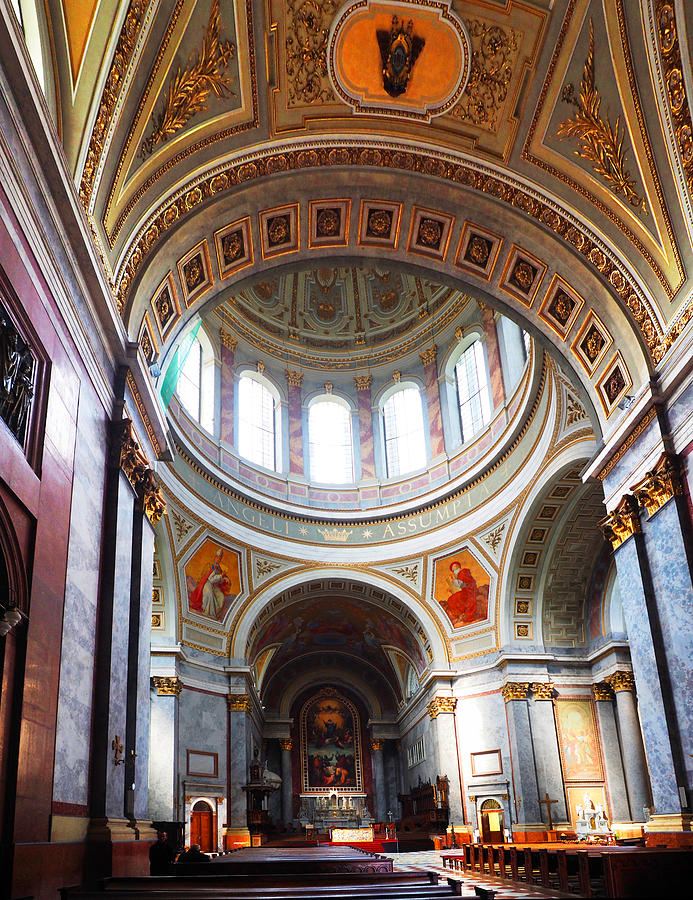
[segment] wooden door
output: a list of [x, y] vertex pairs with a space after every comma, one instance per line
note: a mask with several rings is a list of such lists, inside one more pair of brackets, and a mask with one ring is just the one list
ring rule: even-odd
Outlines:
[[504, 843], [504, 824], [502, 811], [499, 810], [481, 811], [482, 839], [483, 843]]
[[191, 845], [195, 844], [199, 844], [202, 851], [207, 852], [214, 850], [213, 839], [213, 815], [212, 811], [208, 809], [194, 809], [191, 814]]

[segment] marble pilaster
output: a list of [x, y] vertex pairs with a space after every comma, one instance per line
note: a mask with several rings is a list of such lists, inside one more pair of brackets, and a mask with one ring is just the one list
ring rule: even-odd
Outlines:
[[438, 382], [437, 359], [437, 347], [433, 345], [420, 354], [424, 372], [424, 381], [431, 451], [431, 456], [434, 461], [445, 454], [445, 447], [441, 406]]
[[[623, 759], [631, 819], [638, 822], [645, 821], [644, 807], [651, 808], [651, 802], [646, 760], [634, 692], [635, 683], [631, 672], [617, 672], [605, 679], [615, 692], [618, 729]], [[598, 704], [598, 708], [604, 704]]]
[[481, 308], [482, 320], [490, 377], [493, 408], [497, 409], [505, 404], [505, 393], [500, 349], [494, 313], [493, 309], [484, 304], [480, 304]]
[[229, 828], [240, 829], [247, 827], [247, 808], [246, 795], [242, 788], [248, 781], [248, 765], [247, 752], [250, 726], [249, 721], [250, 699], [246, 694], [234, 694], [227, 697], [229, 720], [229, 735], [228, 758], [229, 779], [227, 804]]
[[182, 685], [177, 677], [153, 677], [152, 682], [152, 691], [150, 697], [150, 744], [156, 751], [150, 755], [150, 767], [148, 783], [149, 799], [149, 814], [153, 821], [178, 821], [176, 787], [178, 774], [176, 764], [176, 749], [178, 745], [178, 699]]
[[289, 823], [293, 820], [293, 795], [292, 772], [292, 755], [293, 743], [291, 739], [280, 739], [282, 789], [281, 793], [282, 807], [282, 819], [285, 825]]
[[236, 340], [222, 327], [220, 331], [221, 345], [221, 374], [220, 397], [220, 439], [233, 446], [235, 441], [234, 420], [234, 399], [235, 391], [234, 372]]
[[372, 377], [368, 375], [358, 376], [354, 379], [357, 392], [359, 430], [362, 479], [369, 479], [375, 478], [375, 468], [374, 445], [371, 400], [371, 389]]
[[534, 749], [527, 697], [529, 683], [512, 683], [505, 684], [502, 691], [506, 704], [506, 712], [508, 728], [508, 735], [511, 749], [515, 798], [517, 805], [517, 825], [520, 831], [523, 826], [543, 826], [543, 819], [539, 802], [539, 790], [534, 755]]
[[606, 781], [608, 785], [612, 817], [613, 821], [619, 822], [630, 821], [633, 817], [628, 802], [628, 796], [624, 771], [624, 765], [622, 761], [623, 746], [620, 740], [616, 720], [613, 696], [606, 685], [596, 685], [593, 689], [596, 711], [603, 749]]
[[385, 822], [387, 810], [386, 803], [386, 789], [384, 763], [384, 741], [379, 739], [372, 739], [370, 745], [373, 768], [374, 812], [375, 821], [380, 823]]
[[448, 776], [449, 784], [449, 820], [451, 824], [466, 823], [463, 802], [463, 787], [460, 777], [459, 752], [456, 729], [456, 717], [457, 698], [446, 696], [440, 696], [434, 698], [428, 705], [428, 712], [431, 719], [431, 728], [435, 751], [436, 775]]
[[[538, 797], [543, 798], [547, 792], [551, 798], [558, 801], [552, 805], [552, 821], [556, 823], [569, 821], [569, 815], [566, 807], [558, 742], [552, 697], [552, 685], [543, 683], [532, 685], [533, 699], [529, 707], [531, 726], [534, 743], [537, 781], [538, 785]], [[546, 806], [541, 806], [542, 812], [546, 817]]]
[[304, 475], [304, 459], [302, 409], [302, 388], [303, 374], [292, 370], [286, 370], [288, 397], [289, 441], [289, 470], [292, 475]]

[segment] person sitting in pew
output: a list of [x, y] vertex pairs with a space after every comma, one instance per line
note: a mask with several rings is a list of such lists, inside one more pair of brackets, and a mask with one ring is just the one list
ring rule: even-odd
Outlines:
[[202, 852], [199, 844], [192, 844], [190, 848], [182, 853], [178, 858], [178, 862], [181, 863], [209, 861], [209, 857], [204, 853]]

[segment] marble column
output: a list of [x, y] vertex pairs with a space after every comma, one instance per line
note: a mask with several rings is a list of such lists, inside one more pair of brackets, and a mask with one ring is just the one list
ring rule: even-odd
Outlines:
[[446, 776], [449, 781], [448, 797], [449, 807], [449, 823], [457, 825], [466, 823], [463, 799], [463, 785], [461, 781], [456, 723], [456, 714], [457, 698], [448, 696], [437, 696], [428, 704], [427, 709], [431, 722], [435, 751], [436, 775]]
[[285, 825], [288, 825], [293, 819], [293, 795], [292, 772], [292, 756], [293, 742], [291, 738], [280, 739], [281, 759], [282, 797], [282, 818]]
[[[544, 797], [548, 792], [550, 799], [558, 801], [551, 806], [552, 823], [567, 822], [569, 818], [565, 800], [565, 796], [553, 704], [554, 688], [551, 682], [531, 684], [533, 700], [530, 706], [530, 717], [534, 746], [539, 799]], [[542, 816], [548, 824], [546, 805], [542, 805]]]
[[505, 405], [505, 394], [501, 356], [494, 313], [493, 309], [483, 303], [479, 303], [481, 311], [488, 364], [490, 377], [493, 408], [497, 409]]
[[651, 804], [647, 764], [642, 739], [642, 734], [634, 695], [635, 683], [633, 674], [628, 671], [617, 671], [604, 680], [613, 689], [616, 699], [618, 729], [624, 765], [631, 819], [637, 822], [645, 821], [644, 807], [650, 808]]
[[357, 392], [361, 463], [362, 479], [371, 479], [375, 478], [374, 442], [371, 403], [371, 390], [372, 378], [370, 374], [356, 376], [354, 380]]
[[248, 736], [248, 718], [251, 706], [250, 697], [246, 694], [229, 694], [227, 698], [229, 727], [228, 770], [227, 818], [229, 829], [232, 833], [247, 832], [247, 807], [246, 794], [242, 789], [249, 777], [247, 756]]
[[445, 447], [438, 379], [437, 364], [437, 348], [435, 344], [421, 353], [420, 357], [424, 372], [424, 380], [432, 460], [434, 461], [445, 455]]
[[544, 825], [539, 804], [539, 791], [534, 756], [534, 750], [527, 698], [529, 689], [529, 683], [507, 682], [501, 690], [505, 702], [508, 731], [512, 760], [512, 771], [516, 805], [515, 826], [517, 830], [543, 830]]
[[286, 369], [286, 374], [288, 393], [289, 441], [289, 469], [291, 475], [304, 475], [304, 453], [302, 415], [302, 392], [303, 372]]
[[235, 444], [234, 412], [235, 382], [234, 377], [235, 351], [238, 341], [222, 327], [220, 331], [221, 347], [221, 376], [220, 399], [220, 439], [231, 446]]
[[176, 789], [178, 775], [176, 761], [177, 746], [178, 698], [182, 689], [181, 680], [175, 676], [154, 676], [151, 680], [153, 691], [151, 698], [151, 710], [150, 745], [155, 751], [150, 757], [149, 788], [149, 813], [153, 821], [179, 821], [178, 799]]
[[373, 768], [374, 810], [374, 817], [376, 822], [381, 823], [387, 821], [386, 794], [386, 789], [383, 754], [384, 750], [384, 741], [380, 739], [372, 739], [370, 743], [371, 757]]
[[[645, 749], [648, 761], [654, 811], [658, 819], [650, 830], [680, 830], [690, 822], [689, 799], [685, 797], [690, 775], [690, 760], [684, 760], [684, 753], [693, 751], [691, 731], [693, 727], [690, 693], [679, 673], [687, 671], [693, 654], [693, 632], [681, 626], [693, 616], [693, 592], [690, 586], [690, 571], [682, 569], [683, 542], [672, 490], [659, 496], [669, 495], [669, 501], [651, 513], [647, 528], [649, 539], [644, 536], [636, 503], [631, 495], [624, 496], [613, 512], [600, 523], [605, 535], [612, 544], [620, 583], [628, 588], [622, 591], [622, 602], [627, 623], [633, 671], [637, 688]], [[655, 563], [657, 578], [653, 578], [651, 563]]]
[[592, 686], [604, 757], [605, 773], [610, 801], [612, 820], [616, 822], [630, 821], [632, 817], [629, 804], [622, 758], [622, 746], [618, 733], [612, 692], [608, 684], [602, 682]]

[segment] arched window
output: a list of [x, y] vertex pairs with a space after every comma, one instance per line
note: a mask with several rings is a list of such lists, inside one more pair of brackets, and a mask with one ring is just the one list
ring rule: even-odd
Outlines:
[[426, 449], [421, 398], [418, 387], [402, 387], [391, 395], [382, 406], [387, 476], [394, 477], [426, 467]]
[[487, 371], [484, 351], [482, 342], [476, 338], [462, 353], [455, 367], [455, 372], [463, 442], [468, 441], [490, 421], [491, 409]]
[[354, 482], [352, 433], [350, 409], [347, 404], [337, 398], [327, 395], [315, 399], [310, 405], [308, 419], [310, 479], [314, 482], [333, 484], [345, 484]]
[[188, 414], [212, 434], [214, 427], [214, 353], [209, 339], [201, 328], [190, 344], [178, 376], [176, 391], [180, 402]]
[[240, 376], [238, 392], [239, 428], [238, 439], [238, 453], [248, 460], [267, 469], [276, 470], [279, 457], [277, 442], [279, 429], [277, 428], [279, 396], [260, 375], [250, 372], [245, 372]]

